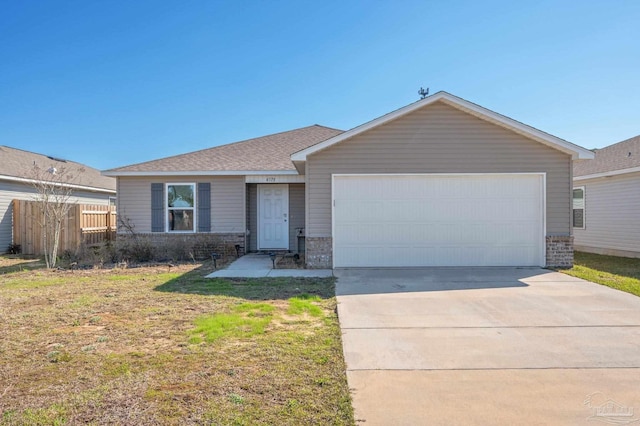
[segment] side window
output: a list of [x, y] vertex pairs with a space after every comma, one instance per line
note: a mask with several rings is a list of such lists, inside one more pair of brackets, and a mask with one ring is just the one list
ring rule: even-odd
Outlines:
[[572, 206], [572, 224], [574, 228], [583, 229], [585, 228], [585, 187], [578, 187], [573, 189]]
[[167, 184], [166, 198], [167, 218], [167, 232], [194, 232], [195, 228], [195, 183], [181, 183], [179, 184]]

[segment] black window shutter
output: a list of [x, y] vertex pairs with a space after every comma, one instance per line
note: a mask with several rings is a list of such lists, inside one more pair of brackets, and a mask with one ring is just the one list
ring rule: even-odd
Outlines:
[[151, 183], [151, 232], [165, 232], [164, 219], [164, 183]]
[[211, 232], [211, 184], [207, 182], [197, 183], [198, 196], [197, 199], [198, 223], [198, 232]]

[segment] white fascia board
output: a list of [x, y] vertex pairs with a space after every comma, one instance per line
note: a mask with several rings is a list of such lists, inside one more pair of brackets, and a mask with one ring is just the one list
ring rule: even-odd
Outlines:
[[443, 100], [448, 104], [459, 109], [467, 110], [480, 118], [486, 119], [537, 141], [571, 155], [574, 160], [587, 160], [595, 158], [595, 154], [589, 150], [520, 122], [460, 98], [454, 96], [447, 93]]
[[[55, 185], [66, 188], [70, 188], [78, 190], [83, 190], [93, 192], [102, 192], [110, 194], [115, 194], [117, 190], [109, 190], [111, 189], [93, 187], [81, 185], [60, 183]], [[0, 175], [0, 180], [16, 182], [32, 185], [38, 182], [36, 179], [30, 179], [11, 176], [4, 175]]]
[[640, 172], [640, 167], [629, 168], [623, 169], [604, 172], [586, 175], [578, 176], [574, 176], [573, 181], [579, 181], [607, 177], [620, 175], [624, 174]]
[[441, 100], [449, 105], [479, 117], [507, 128], [571, 155], [573, 159], [594, 159], [594, 153], [586, 149], [517, 121], [445, 92], [442, 91], [373, 120], [327, 140], [295, 153], [291, 155], [291, 161], [306, 161], [307, 156], [393, 120], [426, 106]]
[[250, 171], [173, 171], [163, 171], [140, 172], [114, 171], [108, 170], [101, 173], [105, 176], [119, 177], [128, 176], [138, 176], [142, 177], [147, 176], [233, 176], [256, 175], [298, 175], [299, 173], [295, 170]]

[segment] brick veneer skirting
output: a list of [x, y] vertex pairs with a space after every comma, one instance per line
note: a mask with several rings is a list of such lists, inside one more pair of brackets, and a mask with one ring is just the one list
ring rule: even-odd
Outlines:
[[245, 234], [231, 233], [201, 233], [187, 234], [155, 233], [135, 234], [118, 234], [116, 240], [116, 247], [125, 250], [137, 241], [151, 247], [152, 256], [154, 260], [170, 259], [175, 260], [190, 260], [194, 258], [200, 260], [211, 259], [211, 253], [215, 252], [222, 256], [236, 256], [235, 245], [241, 246], [239, 254], [243, 255], [246, 249], [245, 240]]
[[[573, 236], [546, 236], [546, 267], [572, 267], [574, 256], [573, 240]], [[323, 268], [333, 268], [332, 249], [332, 237], [306, 237], [306, 257], [307, 267], [312, 269]]]
[[552, 235], [546, 237], [546, 267], [573, 267], [574, 253], [573, 236], [550, 236]]
[[332, 237], [306, 237], [305, 242], [306, 253], [305, 254], [307, 268], [312, 269], [329, 269], [333, 267], [332, 250]]

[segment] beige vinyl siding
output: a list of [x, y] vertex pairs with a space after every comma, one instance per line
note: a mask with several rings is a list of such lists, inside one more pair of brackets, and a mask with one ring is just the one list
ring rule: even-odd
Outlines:
[[571, 231], [570, 219], [571, 183], [571, 159], [568, 155], [518, 134], [465, 113], [443, 103], [438, 102], [312, 155], [307, 159], [307, 223], [306, 236], [311, 237], [331, 237], [331, 174], [340, 173], [493, 173], [546, 172], [546, 230], [548, 235], [569, 235]]
[[289, 223], [289, 249], [293, 252], [298, 252], [298, 247], [297, 228], [305, 228], [305, 184], [289, 184], [289, 214], [290, 218]]
[[617, 254], [615, 250], [622, 252], [632, 252], [619, 254], [633, 255], [635, 252], [640, 258], [640, 227], [637, 222], [640, 215], [640, 173], [631, 174], [574, 182], [574, 187], [585, 187], [585, 229], [574, 229], [574, 243], [577, 249], [581, 250]]
[[138, 233], [151, 233], [151, 183], [186, 183], [211, 182], [211, 224], [213, 233], [244, 233], [245, 227], [245, 204], [246, 200], [244, 178], [243, 176], [221, 177], [204, 177], [194, 176], [166, 177], [118, 177], [118, 213], [123, 218], [127, 218]]
[[[23, 200], [34, 200], [36, 196], [36, 190], [29, 185], [15, 182], [0, 181], [0, 253], [4, 253], [12, 242], [13, 226], [13, 211], [12, 200], [16, 199]], [[70, 198], [70, 202], [77, 203], [103, 205], [107, 205], [110, 196], [115, 196], [115, 194], [102, 193], [86, 191], [75, 191], [72, 197]]]
[[[293, 252], [297, 251], [297, 228], [305, 228], [305, 184], [289, 184], [289, 249]], [[250, 232], [248, 240], [249, 242], [249, 251], [257, 251], [257, 237], [258, 233], [257, 224], [257, 184], [247, 184], [247, 212], [248, 216], [247, 220], [248, 228]]]
[[211, 221], [213, 233], [243, 233], [246, 231], [244, 214], [246, 201], [244, 176], [234, 176], [230, 177], [217, 177], [211, 180], [211, 187], [212, 205], [211, 203], [212, 217]]

